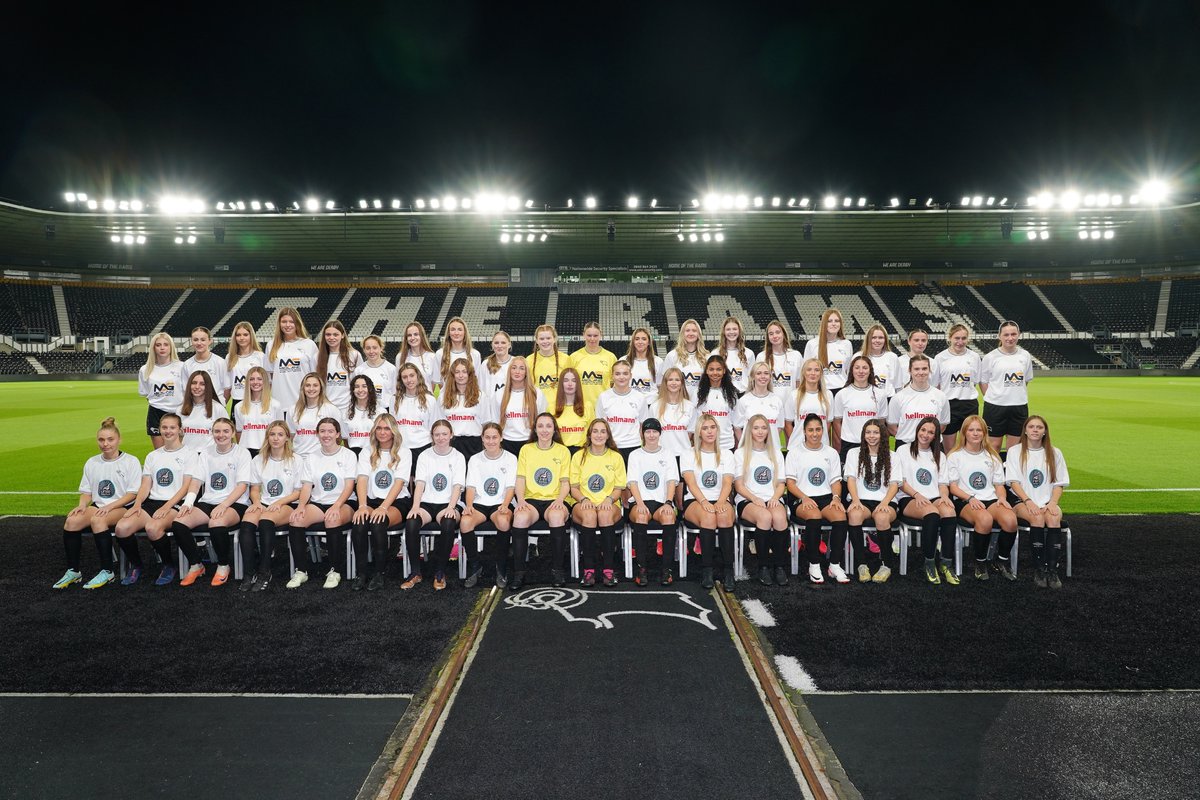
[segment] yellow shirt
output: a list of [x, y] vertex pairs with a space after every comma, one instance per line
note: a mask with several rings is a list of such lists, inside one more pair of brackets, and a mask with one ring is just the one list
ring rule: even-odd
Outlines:
[[602, 455], [598, 456], [585, 449], [575, 453], [571, 458], [570, 473], [570, 482], [572, 486], [578, 485], [584, 497], [598, 504], [610, 498], [616, 487], [624, 487], [627, 483], [626, 468], [619, 452], [609, 449]]
[[602, 348], [597, 352], [593, 354], [583, 348], [571, 354], [570, 358], [571, 364], [579, 373], [585, 399], [593, 405], [600, 394], [611, 386], [613, 367], [617, 358], [612, 352]]
[[570, 454], [565, 446], [554, 442], [548, 450], [541, 450], [535, 441], [523, 446], [518, 457], [517, 477], [525, 478], [524, 498], [538, 500], [554, 500], [558, 498], [561, 486], [561, 480], [569, 476]]
[[558, 382], [561, 371], [571, 365], [571, 359], [567, 354], [559, 351], [557, 358], [553, 356], [547, 357], [541, 355], [535, 350], [526, 360], [535, 385], [545, 396], [548, 406], [552, 407], [555, 402]]
[[[584, 405], [584, 413], [582, 417], [576, 414], [572, 405], [564, 405], [562, 413], [557, 418], [563, 443], [569, 447], [578, 448], [585, 446], [587, 427], [593, 418], [593, 411], [592, 404], [585, 400]], [[551, 407], [552, 414], [554, 405], [552, 402]]]

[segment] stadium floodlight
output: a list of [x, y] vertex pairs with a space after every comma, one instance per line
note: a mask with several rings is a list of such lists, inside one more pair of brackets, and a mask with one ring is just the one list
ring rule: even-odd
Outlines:
[[547, 241], [548, 237], [547, 233], [542, 233], [540, 237], [540, 241], [543, 242]]
[[264, 208], [268, 211], [276, 211], [275, 203], [268, 201], [264, 204]]
[[700, 205], [700, 200], [697, 198], [692, 198], [691, 202], [691, 206], [694, 208], [698, 208]]
[[1102, 235], [1102, 231], [1095, 229], [1090, 232], [1090, 238], [1094, 240], [1099, 240]]
[[116, 234], [112, 234], [110, 238], [111, 242], [118, 245], [121, 241], [121, 236]]
[[1067, 210], [1071, 210], [1077, 208], [1080, 203], [1080, 195], [1078, 191], [1070, 189], [1063, 192], [1059, 199], [1060, 207]]
[[130, 209], [134, 212], [142, 212], [144, 208], [143, 202], [139, 200], [131, 200], [130, 203]]
[[1110, 229], [1106, 229], [1103, 233], [1103, 239], [1110, 240], [1114, 238], [1115, 234], [1114, 230]]
[[1047, 240], [1051, 237], [1048, 230], [1041, 230], [1038, 235], [1041, 240]]
[[900, 199], [897, 197], [892, 197], [890, 200], [890, 206], [894, 208], [899, 207], [900, 203]]
[[526, 199], [524, 206], [527, 209], [532, 209], [534, 206], [534, 201], [531, 199]]
[[1042, 192], [1038, 194], [1036, 206], [1040, 208], [1049, 208], [1053, 206], [1055, 201], [1054, 195], [1049, 192]]
[[135, 240], [133, 234], [125, 234], [122, 238], [122, 242], [127, 245], [133, 244]]
[[717, 232], [714, 236], [715, 242], [723, 242], [725, 238], [723, 232]]
[[444, 210], [453, 211], [458, 208], [458, 199], [453, 196], [447, 196], [443, 198], [442, 203]]
[[1122, 205], [1123, 201], [1123, 196], [1120, 194], [1113, 194], [1110, 198], [1110, 203], [1114, 206], [1118, 206]]
[[981, 207], [983, 203], [983, 196], [972, 196], [971, 203], [972, 207]]
[[76, 194], [73, 192], [66, 192], [64, 196], [65, 201], [69, 203], [76, 203]]
[[246, 207], [245, 201], [237, 201], [236, 206], [238, 211], [244, 211]]
[[146, 235], [137, 235], [135, 240], [137, 245], [141, 245], [145, 244], [146, 240]]
[[507, 199], [507, 208], [510, 210], [515, 210], [519, 207], [520, 203], [519, 199], [515, 196], [509, 196]]
[[1141, 196], [1138, 194], [1131, 194], [1129, 197], [1129, 203], [1132, 205], [1137, 205], [1141, 203]]
[[373, 199], [372, 204], [373, 208], [377, 210], [382, 208], [382, 201], [379, 199]]
[[1169, 186], [1162, 180], [1155, 179], [1146, 182], [1140, 188], [1140, 196], [1142, 201], [1152, 205], [1158, 205], [1163, 203], [1168, 199], [1170, 192]]
[[1079, 240], [1088, 240], [1088, 231], [1081, 228], [1078, 232]]
[[[782, 203], [782, 198], [778, 196], [773, 196], [771, 200], [771, 206], [774, 208], [779, 208]], [[788, 205], [791, 205], [790, 201]]]
[[93, 199], [87, 200], [87, 205], [88, 209], [93, 211], [97, 210], [99, 205], [97, 201]]
[[1095, 200], [1095, 204], [1097, 207], [1104, 208], [1109, 206], [1110, 202], [1110, 195], [1106, 192], [1101, 192], [1096, 195]]
[[397, 198], [391, 199], [391, 210], [400, 210], [401, 206], [401, 201]]
[[630, 209], [636, 209], [639, 204], [638, 198], [635, 196], [629, 196], [627, 199], [627, 207]]
[[683, 242], [685, 238], [684, 234], [680, 231], [676, 234], [678, 241]]
[[1005, 196], [1006, 197], [1002, 197], [998, 204], [1003, 207], [1004, 206], [1008, 203], [1008, 198]]
[[182, 236], [177, 236], [173, 239], [177, 245], [182, 244], [183, 244], [184, 240]]
[[810, 198], [806, 197], [802, 197], [799, 203], [801, 208], [808, 208], [810, 204]]
[[656, 198], [652, 198], [650, 202], [650, 208], [655, 209], [657, 206], [657, 200]]
[[188, 205], [189, 208], [192, 213], [199, 214], [204, 213], [206, 209], [206, 205], [204, 200], [198, 198], [190, 201]]
[[1037, 239], [1037, 230], [1028, 230], [1027, 233], [1027, 238], [1032, 241]]
[[189, 235], [187, 238], [187, 244], [192, 245], [196, 243], [197, 239], [195, 235]]
[[334, 200], [327, 200], [325, 204], [326, 210], [333, 210], [336, 208], [336, 204]]
[[734, 206], [739, 209], [746, 209], [749, 205], [749, 199], [747, 195], [739, 194], [734, 199]]
[[574, 203], [573, 199], [569, 198], [568, 197], [567, 204], [567, 208], [569, 209], [573, 209], [574, 207]]
[[305, 206], [308, 211], [314, 212], [319, 210], [320, 206], [319, 200], [311, 197], [306, 199]]
[[130, 209], [129, 202], [125, 200], [121, 200], [118, 204], [118, 209], [122, 211], [129, 211]]
[[763, 207], [764, 203], [764, 198], [760, 196], [756, 196], [753, 201], [754, 207], [759, 208]]
[[986, 206], [990, 207], [994, 206], [995, 202], [995, 196], [989, 196], [986, 201]]
[[721, 196], [721, 207], [725, 209], [732, 209], [734, 206], [734, 196], [727, 194]]
[[591, 209], [595, 209], [597, 205], [596, 197], [592, 196], [585, 197], [585, 204], [586, 208]]
[[1035, 195], [1031, 195], [1026, 197], [1026, 205], [1032, 207], [1038, 207], [1040, 203], [1039, 197]]
[[961, 200], [960, 205], [965, 206], [970, 206], [970, 196], [963, 196]]
[[88, 202], [88, 194], [81, 192], [76, 194], [77, 200], [80, 202]]
[[463, 197], [460, 202], [461, 208], [465, 210], [471, 210], [473, 203], [472, 198], [468, 197]]
[[699, 237], [695, 232], [690, 233], [688, 238], [690, 242], [694, 243], [698, 241]]
[[796, 202], [795, 198], [789, 198], [787, 204], [788, 207], [790, 208], [795, 206]]
[[426, 201], [422, 198], [417, 198], [415, 202], [416, 208], [423, 210], [426, 206]]
[[440, 209], [441, 205], [440, 199], [436, 197], [429, 200], [429, 205], [432, 210], [436, 210]]
[[926, 201], [925, 205], [928, 209], [929, 208], [933, 207], [934, 203], [934, 201], [932, 197], [928, 197]]
[[1090, 193], [1083, 196], [1083, 205], [1086, 207], [1094, 207], [1096, 204], [1096, 196], [1094, 193]]
[[864, 208], [867, 203], [866, 197], [859, 197], [856, 205], [860, 208]]
[[508, 243], [510, 240], [510, 234], [506, 232], [500, 234], [500, 243]]
[[359, 199], [358, 203], [358, 207], [364, 210], [368, 208], [368, 201], [365, 199]]
[[835, 197], [831, 195], [827, 195], [824, 199], [824, 207], [827, 209], [832, 209], [836, 207], [837, 201]]
[[251, 210], [255, 211], [259, 211], [262, 209], [262, 205], [260, 201], [254, 200], [252, 199], [250, 202], [250, 206]]
[[104, 200], [102, 204], [103, 208], [107, 211], [111, 211], [116, 210], [117, 204], [115, 200], [109, 198]]
[[532, 243], [536, 240], [536, 235], [531, 232], [526, 235], [526, 240], [528, 243]]
[[714, 210], [720, 207], [720, 197], [715, 194], [711, 193], [705, 195], [703, 201], [703, 207], [707, 210]]
[[701, 238], [704, 242], [711, 242], [712, 238], [711, 233], [707, 232], [702, 233]]
[[853, 202], [851, 197], [843, 197], [843, 207], [847, 208], [851, 207]]

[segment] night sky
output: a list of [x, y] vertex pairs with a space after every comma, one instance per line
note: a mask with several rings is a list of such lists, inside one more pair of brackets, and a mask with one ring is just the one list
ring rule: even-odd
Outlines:
[[63, 207], [63, 190], [150, 200], [167, 190], [217, 199], [382, 198], [466, 194], [493, 187], [556, 206], [591, 193], [615, 207], [629, 194], [677, 204], [712, 188], [770, 195], [838, 193], [952, 199], [975, 193], [1023, 197], [1044, 187], [1129, 190], [1154, 171], [1193, 191], [1200, 185], [1200, 4], [1178, 0], [1100, 0], [1091, 3], [849, 2], [757, 4], [748, 3], [520, 4], [438, 0], [422, 3], [188, 5], [99, 2], [80, 9], [31, 2], [0, 33], [7, 70], [0, 130], [0, 197], [37, 206]]

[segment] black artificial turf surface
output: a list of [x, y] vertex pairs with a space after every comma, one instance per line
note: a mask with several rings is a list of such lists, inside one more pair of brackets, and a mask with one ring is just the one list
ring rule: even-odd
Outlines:
[[[274, 585], [266, 592], [241, 593], [234, 582], [215, 590], [205, 582], [189, 587], [154, 587], [146, 578], [136, 587], [109, 586], [88, 592], [76, 586], [58, 592], [48, 588], [64, 571], [60, 519], [0, 519], [0, 609], [4, 609], [3, 646], [0, 650], [0, 692], [239, 692], [395, 694], [416, 692], [476, 601], [479, 590], [464, 590], [453, 577], [448, 589], [435, 595], [428, 580], [412, 592], [400, 592], [400, 562], [392, 562], [389, 585], [381, 592], [352, 592], [346, 582], [336, 590], [323, 591], [317, 578], [297, 590], [284, 590], [286, 562], [279, 566]], [[98, 569], [91, 537], [85, 537], [82, 565], [85, 581]], [[149, 566], [155, 562], [148, 546], [143, 542], [143, 558]]]
[[[1060, 592], [1034, 588], [1028, 543], [1022, 542], [1020, 581], [1011, 584], [995, 577], [983, 584], [966, 574], [960, 587], [926, 585], [920, 571], [921, 557], [914, 551], [906, 578], [896, 572], [886, 585], [852, 584], [815, 592], [795, 580], [788, 588], [765, 588], [753, 581], [738, 584], [740, 597], [762, 599], [779, 623], [761, 630], [776, 654], [796, 657], [822, 691], [991, 689], [1129, 689], [1200, 688], [1200, 658], [1196, 657], [1200, 631], [1200, 515], [1154, 516], [1082, 516], [1071, 519], [1074, 536], [1074, 575]], [[753, 574], [754, 559], [746, 558]]]

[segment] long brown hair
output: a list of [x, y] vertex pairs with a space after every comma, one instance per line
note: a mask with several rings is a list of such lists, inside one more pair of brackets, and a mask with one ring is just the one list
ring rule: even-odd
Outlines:
[[279, 350], [284, 341], [280, 321], [286, 316], [290, 316], [295, 323], [295, 334], [296, 340], [300, 340], [310, 338], [297, 308], [285, 307], [279, 310], [276, 316], [275, 327], [269, 357], [271, 361], [275, 361]]
[[325, 338], [325, 332], [331, 328], [340, 331], [342, 338], [338, 350], [338, 355], [342, 365], [348, 372], [352, 372], [357, 363], [351, 363], [352, 351], [346, 329], [341, 321], [336, 319], [326, 322], [322, 328], [322, 332], [318, 346], [318, 355], [316, 365], [316, 371], [324, 377], [327, 373], [328, 361], [330, 353]]
[[863, 426], [864, 433], [868, 426], [876, 427], [880, 433], [880, 441], [877, 446], [876, 460], [873, 466], [871, 462], [870, 448], [864, 435], [861, 439], [859, 450], [858, 476], [868, 483], [878, 483], [883, 486], [890, 481], [891, 475], [890, 450], [887, 445], [888, 439], [888, 431], [886, 421], [877, 418], [873, 418], [866, 421]]
[[269, 462], [271, 457], [270, 450], [271, 450], [268, 439], [271, 430], [277, 427], [281, 428], [286, 434], [283, 447], [281, 460], [285, 462], [294, 460], [293, 439], [293, 435], [287, 424], [281, 420], [275, 420], [268, 424], [264, 437], [264, 445], [261, 449], [259, 454], [264, 466]]
[[[531, 433], [533, 432], [533, 422], [537, 415], [537, 395], [538, 391], [533, 380], [533, 374], [526, 360], [519, 356], [514, 356], [510, 365], [509, 378], [506, 382], [499, 406], [499, 422], [502, 432], [506, 424], [506, 414], [513, 388], [511, 367], [518, 359], [526, 368], [526, 372], [524, 384], [521, 388], [523, 392], [523, 402], [527, 417], [530, 421], [529, 425]], [[561, 437], [558, 433], [557, 421], [555, 421], [555, 432], [561, 442]]]
[[[471, 336], [467, 324], [462, 317], [453, 317], [447, 321], [442, 342], [442, 354], [440, 370], [443, 377], [443, 383], [447, 382], [451, 367], [451, 351], [452, 347], [449, 335], [449, 326], [455, 323], [461, 324], [464, 332], [463, 351], [469, 359], [473, 348]], [[469, 406], [475, 403], [468, 403]]]
[[565, 367], [560, 374], [556, 390], [555, 409], [553, 413], [556, 418], [560, 416], [567, 405], [567, 401], [565, 395], [563, 378], [569, 373], [575, 377], [575, 396], [570, 404], [576, 415], [582, 418], [585, 414], [585, 405], [580, 374], [572, 367]]
[[418, 397], [418, 403], [423, 410], [427, 408], [430, 394], [428, 386], [420, 369], [417, 365], [411, 362], [404, 362], [398, 373], [398, 383], [396, 396], [393, 407], [398, 409], [402, 400], [407, 394], [407, 389], [403, 382], [403, 375], [407, 369], [415, 372], [418, 378], [414, 396]]
[[909, 452], [914, 461], [918, 458], [920, 450], [919, 441], [917, 434], [922, 426], [928, 423], [932, 423], [934, 427], [934, 437], [930, 444], [930, 448], [935, 465], [940, 467], [940, 459], [943, 452], [941, 425], [937, 417], [927, 416], [920, 419], [914, 431], [914, 437], [909, 446]]
[[426, 331], [423, 325], [417, 321], [412, 321], [405, 326], [399, 357], [400, 364], [406, 363], [410, 352], [410, 347], [408, 341], [408, 337], [409, 329], [415, 327], [419, 330], [420, 337], [421, 357], [427, 352], [432, 352]]
[[592, 420], [588, 426], [584, 445], [581, 450], [580, 467], [584, 464], [591, 453], [591, 435], [594, 428], [598, 425], [603, 426], [607, 434], [605, 445], [607, 451], [619, 452], [613, 440], [611, 429], [607, 421], [602, 418], [597, 418]]
[[257, 339], [256, 332], [252, 324], [247, 321], [241, 321], [236, 323], [231, 333], [228, 352], [226, 359], [227, 369], [232, 373], [240, 357], [236, 340], [236, 335], [239, 330], [244, 330], [248, 332], [250, 337], [250, 353], [261, 352], [260, 344]]
[[294, 418], [299, 420], [307, 406], [307, 402], [303, 389], [305, 382], [310, 378], [315, 378], [319, 387], [319, 391], [315, 406], [316, 409], [320, 409], [324, 405], [329, 403], [325, 390], [325, 383], [320, 374], [316, 372], [310, 372], [301, 379], [299, 386], [300, 390], [298, 399], [293, 411]]
[[818, 350], [817, 357], [821, 365], [823, 371], [828, 361], [827, 338], [827, 325], [829, 318], [836, 314], [839, 322], [839, 328], [838, 339], [846, 339], [845, 330], [844, 316], [840, 310], [835, 307], [830, 307], [822, 314], [820, 322], [820, 330], [818, 336]]
[[[493, 351], [484, 362], [489, 373], [496, 374], [502, 366], [499, 361], [493, 348]], [[498, 330], [493, 334], [492, 339], [499, 335], [503, 336], [509, 343], [509, 356], [510, 362], [513, 357], [511, 350], [512, 344], [511, 336], [506, 332], [502, 330]]]
[[192, 380], [201, 375], [205, 386], [205, 395], [204, 399], [206, 416], [212, 419], [214, 412], [214, 405], [219, 405], [219, 403], [211, 377], [206, 371], [198, 371], [193, 373], [188, 377], [182, 409], [182, 413], [185, 417], [193, 412], [195, 405], [190, 387]]
[[656, 368], [655, 363], [656, 355], [653, 337], [648, 329], [644, 327], [639, 327], [634, 330], [630, 337], [627, 354], [626, 353], [625, 360], [632, 365], [637, 358], [633, 342], [635, 337], [640, 333], [646, 336], [648, 343], [646, 353], [646, 358], [649, 372], [653, 381], [657, 382]]
[[1045, 455], [1048, 477], [1051, 484], [1055, 483], [1057, 479], [1056, 470], [1056, 452], [1051, 442], [1050, 431], [1047, 421], [1039, 415], [1029, 415], [1023, 425], [1019, 443], [1021, 448], [1020, 459], [1020, 466], [1023, 475], [1026, 468], [1026, 458], [1029, 448], [1029, 441], [1025, 431], [1030, 421], [1037, 420], [1041, 422], [1045, 429], [1042, 445]]
[[764, 330], [764, 334], [767, 338], [765, 343], [763, 359], [771, 368], [774, 374], [774, 359], [775, 355], [774, 348], [769, 339], [769, 331], [772, 326], [778, 327], [782, 335], [782, 342], [781, 344], [784, 355], [791, 347], [790, 338], [786, 328], [781, 321], [776, 319], [769, 322]]
[[461, 364], [467, 369], [467, 381], [465, 393], [461, 398], [467, 408], [479, 405], [481, 394], [476, 374], [469, 358], [458, 357], [443, 375], [443, 382], [442, 399], [444, 408], [449, 409], [458, 404], [460, 397], [452, 372]]

